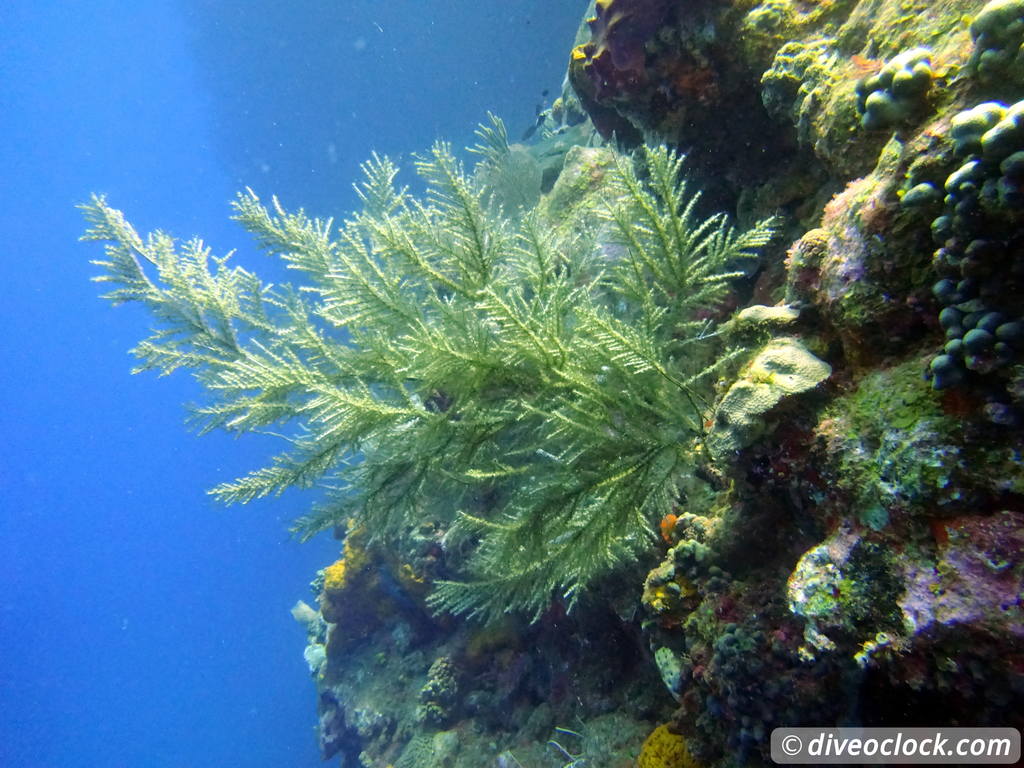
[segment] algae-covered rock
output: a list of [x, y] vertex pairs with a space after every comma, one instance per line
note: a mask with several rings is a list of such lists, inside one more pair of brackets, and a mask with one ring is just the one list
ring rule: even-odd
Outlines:
[[885, 527], [889, 518], [960, 514], [977, 509], [1004, 493], [1019, 493], [1024, 487], [1024, 474], [1018, 440], [1005, 444], [984, 433], [967, 432], [962, 414], [945, 412], [943, 395], [935, 391], [921, 374], [926, 366], [926, 357], [917, 357], [895, 366], [875, 371], [859, 380], [854, 388], [825, 407], [815, 433], [829, 455], [820, 458], [818, 467], [833, 476], [832, 486], [848, 495], [847, 513], [877, 531]]
[[563, 167], [553, 187], [543, 200], [541, 210], [546, 220], [553, 226], [573, 226], [581, 214], [600, 206], [603, 192], [607, 190], [610, 170], [615, 162], [615, 154], [610, 148], [573, 146], [566, 153]]
[[614, 712], [595, 718], [588, 722], [582, 732], [582, 751], [589, 765], [627, 766], [632, 764], [638, 755], [649, 726], [627, 717], [620, 712]]
[[879, 631], [899, 629], [897, 600], [901, 587], [898, 570], [889, 552], [875, 543], [865, 539], [861, 531], [853, 527], [841, 527], [820, 544], [804, 553], [788, 579], [787, 590], [790, 611], [805, 620], [803, 643], [799, 652], [803, 659], [813, 659], [818, 653], [836, 651], [838, 639], [844, 641], [847, 648], [857, 647], [877, 636]]
[[838, 54], [831, 39], [812, 39], [807, 41], [790, 41], [781, 46], [776, 53], [772, 65], [761, 77], [762, 101], [769, 114], [779, 120], [790, 120], [797, 130], [797, 135], [801, 142], [809, 144], [813, 141], [812, 123], [820, 106], [837, 80], [835, 69]]
[[763, 434], [766, 428], [765, 416], [785, 398], [813, 389], [831, 374], [831, 366], [816, 357], [796, 338], [784, 337], [770, 342], [759, 351], [728, 390], [715, 410], [713, 427], [707, 438], [707, 446], [713, 457], [720, 460], [751, 444]]
[[933, 632], [940, 627], [965, 626], [1007, 638], [1024, 638], [1024, 516], [1017, 512], [1005, 510], [990, 516], [970, 515], [942, 523], [939, 551], [934, 562], [929, 559], [905, 563], [906, 588], [900, 602], [908, 631], [917, 634]]

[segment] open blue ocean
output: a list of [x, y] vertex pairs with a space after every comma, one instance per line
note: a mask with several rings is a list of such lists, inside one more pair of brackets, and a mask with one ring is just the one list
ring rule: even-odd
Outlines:
[[184, 404], [198, 395], [188, 374], [130, 376], [129, 349], [151, 323], [139, 309], [100, 302], [89, 261], [100, 249], [77, 241], [84, 227], [76, 205], [101, 192], [142, 230], [161, 228], [180, 238], [201, 234], [219, 255], [238, 247], [236, 261], [272, 277], [283, 275], [228, 218], [230, 200], [245, 187], [316, 215], [342, 215], [357, 203], [351, 188], [359, 164], [375, 151], [406, 160], [441, 136], [465, 147], [489, 109], [505, 118], [516, 135], [531, 125], [543, 91], [558, 92], [583, 6], [580, 2], [454, 0], [442, 2], [175, 0], [52, 2], [5, 0], [0, 5], [0, 361], [0, 766], [7, 768], [146, 768], [317, 766], [315, 693], [302, 653], [305, 634], [287, 613], [319, 568], [337, 557], [338, 544], [325, 535], [307, 546], [290, 540], [287, 527], [309, 501], [297, 492], [250, 506], [217, 507], [204, 490], [256, 468], [278, 447], [270, 439], [197, 436], [183, 428]]

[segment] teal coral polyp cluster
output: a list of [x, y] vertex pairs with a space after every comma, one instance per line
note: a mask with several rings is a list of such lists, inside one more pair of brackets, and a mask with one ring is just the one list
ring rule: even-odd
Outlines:
[[931, 51], [927, 48], [919, 47], [904, 52], [893, 58], [877, 73], [859, 81], [856, 86], [858, 112], [862, 115], [861, 126], [869, 130], [888, 128], [905, 120], [919, 110], [924, 105], [932, 83]]
[[[1024, 197], [1024, 100], [1007, 108], [999, 102], [985, 102], [955, 116], [950, 125], [956, 153], [964, 161], [945, 181], [944, 213], [932, 222], [932, 233], [939, 246], [933, 260], [942, 277], [933, 287], [934, 295], [944, 307], [938, 317], [947, 339], [942, 353], [933, 359], [927, 372], [935, 389], [944, 389], [967, 382], [970, 373], [989, 374], [1018, 365], [1024, 352], [1024, 307], [1021, 300], [1024, 275], [1020, 226]], [[993, 421], [1013, 421], [1012, 413], [1006, 405], [993, 399], [987, 406]]]
[[1024, 82], [1024, 9], [1024, 0], [994, 0], [984, 7], [974, 19], [970, 27], [970, 33], [975, 43], [975, 52], [971, 62], [975, 71], [981, 79], [991, 82], [1004, 78], [1017, 82]]

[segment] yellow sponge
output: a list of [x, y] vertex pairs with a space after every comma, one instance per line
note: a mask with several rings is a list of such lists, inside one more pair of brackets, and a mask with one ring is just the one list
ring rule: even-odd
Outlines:
[[700, 768], [700, 766], [689, 753], [685, 739], [681, 736], [670, 732], [667, 725], [661, 725], [652, 732], [644, 742], [637, 764], [638, 768]]

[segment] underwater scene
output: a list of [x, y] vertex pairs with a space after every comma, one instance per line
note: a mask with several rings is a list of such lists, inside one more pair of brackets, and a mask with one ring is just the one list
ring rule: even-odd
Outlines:
[[[450, 2], [97, 0], [71, 5], [9, 0], [0, 9], [0, 221], [6, 236], [0, 471], [0, 766], [335, 766], [339, 768], [738, 768], [784, 764], [1019, 764], [1024, 696], [1024, 0], [454, 0]], [[942, 751], [943, 733], [967, 751]]]

